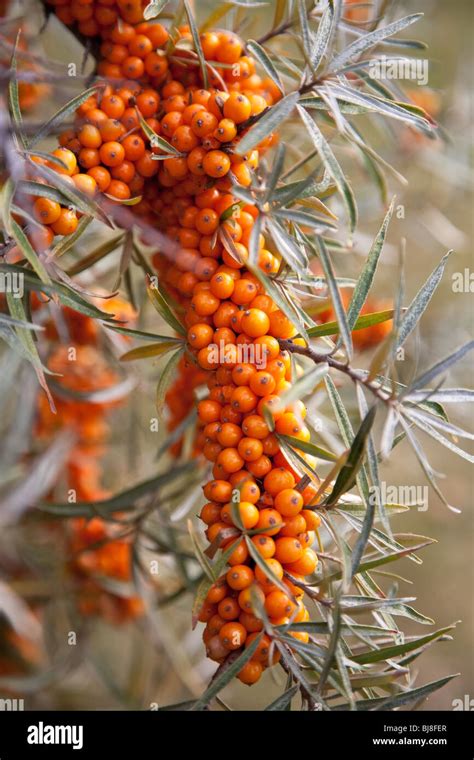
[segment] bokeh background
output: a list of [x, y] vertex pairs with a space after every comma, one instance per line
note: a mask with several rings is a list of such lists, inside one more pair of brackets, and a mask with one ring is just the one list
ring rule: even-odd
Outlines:
[[[409, 180], [405, 188], [390, 180], [389, 189], [404, 208], [404, 217], [393, 220], [377, 279], [377, 294], [391, 301], [397, 279], [398, 254], [401, 238], [406, 239], [406, 285], [408, 301], [448, 249], [454, 249], [443, 280], [398, 370], [403, 381], [465, 341], [472, 333], [473, 320], [472, 293], [453, 293], [453, 274], [472, 269], [473, 200], [472, 195], [472, 35], [474, 8], [471, 0], [409, 0], [393, 3], [399, 16], [421, 10], [426, 15], [409, 33], [429, 44], [429, 90], [411, 93], [436, 109], [446, 140], [431, 143], [402, 126], [375, 136], [377, 149]], [[28, 708], [66, 709], [95, 708], [141, 708], [178, 702], [198, 695], [214, 670], [213, 664], [204, 659], [200, 631], [190, 632], [190, 594], [171, 605], [154, 611], [150, 621], [116, 628], [100, 621], [90, 625], [86, 640], [78, 647], [79, 665], [63, 670], [48, 669], [23, 684]], [[417, 597], [416, 608], [436, 620], [437, 628], [461, 620], [452, 640], [433, 645], [413, 664], [420, 684], [454, 673], [461, 674], [422, 705], [420, 709], [452, 710], [453, 700], [474, 695], [472, 643], [474, 618], [473, 479], [468, 463], [425, 438], [424, 442], [435, 470], [445, 475], [439, 483], [449, 502], [461, 510], [459, 515], [447, 509], [430, 489], [427, 511], [414, 510], [394, 517], [393, 530], [430, 536], [438, 542], [422, 551], [423, 565], [404, 560], [391, 567], [408, 581], [400, 580], [400, 595]], [[149, 418], [154, 416], [154, 389], [160, 366], [140, 364], [134, 369], [137, 386], [127, 406], [114, 413], [108, 454], [107, 483], [115, 492], [151, 475], [156, 467], [157, 437], [149, 429]], [[360, 267], [383, 214], [379, 196], [363, 174], [350, 168], [361, 213], [361, 228], [352, 251], [334, 256], [339, 274], [354, 274]], [[402, 443], [381, 474], [389, 484], [425, 485], [424, 477], [410, 448]], [[269, 676], [250, 690], [238, 683], [225, 689], [224, 699], [235, 707], [258, 708], [269, 702], [282, 686]], [[75, 40], [52, 20], [37, 43], [54, 60], [81, 62], [82, 52]], [[54, 602], [45, 610], [46, 649], [51, 660], [59, 664], [66, 651], [61, 603]], [[34, 525], [10, 530], [0, 540], [0, 568], [7, 543], [13, 540], [17, 551], [49, 555], [52, 540], [43, 537], [39, 543]], [[448, 373], [447, 385], [467, 387], [472, 380], [473, 364], [466, 360]], [[111, 287], [115, 274], [105, 266], [93, 271], [101, 286]], [[452, 407], [451, 421], [466, 424], [470, 409]], [[196, 13], [203, 18], [216, 3], [196, 0]], [[273, 15], [256, 11], [252, 35]], [[142, 324], [161, 332], [154, 314], [146, 310]], [[164, 585], [174, 570], [165, 558], [162, 564]], [[55, 105], [53, 96], [40, 106], [40, 112], [50, 114]], [[97, 229], [84, 236], [84, 247], [97, 241]], [[407, 632], [422, 632], [407, 621]], [[31, 383], [24, 393], [35, 393]], [[361, 357], [361, 366], [370, 359]], [[412, 91], [417, 83], [408, 83]]]

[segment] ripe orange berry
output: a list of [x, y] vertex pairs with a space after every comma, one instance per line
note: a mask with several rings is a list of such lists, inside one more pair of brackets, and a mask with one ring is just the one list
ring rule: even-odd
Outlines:
[[76, 212], [72, 209], [62, 208], [58, 219], [50, 226], [55, 234], [65, 236], [72, 234], [76, 230], [78, 223]]
[[215, 313], [219, 307], [220, 301], [211, 291], [207, 291], [196, 292], [193, 297], [191, 303], [197, 315], [202, 316], [209, 316]]
[[214, 133], [217, 139], [222, 143], [231, 142], [235, 138], [237, 134], [237, 130], [235, 122], [231, 119], [225, 118], [219, 121], [215, 129]]
[[312, 574], [315, 570], [318, 563], [318, 558], [315, 552], [310, 548], [308, 547], [304, 549], [303, 554], [300, 559], [288, 565], [287, 570], [292, 574], [294, 573], [306, 576]]
[[213, 340], [213, 329], [209, 325], [202, 323], [198, 323], [190, 328], [188, 331], [187, 336], [188, 343], [195, 349], [200, 349], [206, 347]]
[[273, 557], [275, 553], [275, 543], [269, 535], [259, 534], [252, 537], [251, 540], [262, 557], [266, 559]]
[[204, 399], [198, 403], [198, 416], [201, 422], [208, 423], [218, 421], [220, 417], [221, 410], [221, 406], [218, 402], [208, 399]]
[[202, 521], [208, 525], [211, 525], [219, 520], [220, 516], [221, 509], [221, 505], [215, 502], [207, 502], [202, 509], [199, 516]]
[[250, 586], [254, 580], [254, 574], [252, 569], [245, 565], [236, 565], [229, 569], [226, 575], [227, 584], [232, 589], [240, 591]]
[[251, 412], [256, 407], [258, 399], [255, 393], [245, 386], [239, 386], [233, 391], [231, 399], [231, 405], [233, 409], [243, 413]]
[[100, 192], [106, 192], [109, 185], [111, 181], [111, 176], [108, 170], [103, 167], [99, 166], [95, 166], [87, 170], [87, 174], [92, 177], [95, 181]]
[[301, 512], [291, 517], [285, 515], [285, 524], [280, 533], [281, 536], [295, 537], [302, 533], [306, 530], [306, 522]]
[[263, 311], [257, 308], [250, 308], [245, 311], [243, 316], [241, 325], [243, 330], [249, 337], [256, 338], [264, 336], [268, 333], [270, 322], [268, 315]]
[[281, 310], [278, 309], [270, 314], [270, 326], [269, 331], [272, 336], [282, 339], [289, 339], [295, 336], [298, 332], [291, 322]]
[[218, 464], [222, 465], [225, 471], [229, 473], [235, 472], [241, 469], [244, 463], [244, 461], [240, 455], [237, 449], [233, 447], [229, 447], [222, 450], [218, 456], [216, 460]]
[[307, 530], [313, 531], [318, 529], [321, 523], [321, 519], [319, 515], [313, 510], [309, 509], [303, 509], [300, 514], [304, 518]]
[[235, 598], [229, 596], [224, 598], [218, 605], [217, 610], [220, 617], [227, 621], [237, 620], [241, 611], [238, 603]]
[[265, 603], [265, 609], [270, 618], [290, 617], [295, 609], [295, 603], [285, 594], [281, 591], [277, 589], [272, 591], [266, 596]]
[[60, 204], [55, 201], [45, 198], [36, 198], [33, 206], [35, 218], [42, 223], [47, 225], [55, 223], [59, 218], [62, 210]]
[[230, 622], [223, 625], [219, 632], [219, 638], [226, 648], [227, 650], [232, 651], [240, 648], [245, 642], [247, 635], [247, 631], [241, 623], [237, 622]]
[[255, 373], [250, 380], [249, 384], [252, 391], [259, 397], [264, 397], [271, 394], [275, 389], [276, 384], [273, 376], [268, 372], [264, 371], [260, 371]]
[[281, 537], [276, 539], [275, 544], [276, 545], [275, 558], [283, 564], [290, 564], [299, 560], [303, 555], [303, 547], [300, 541], [295, 537]]
[[[303, 499], [301, 493], [292, 488], [283, 488], [276, 494], [274, 502], [275, 508], [279, 513], [285, 517], [292, 517], [298, 514], [303, 509]], [[291, 473], [288, 473], [292, 479]]]
[[265, 490], [273, 496], [276, 496], [280, 491], [293, 488], [295, 484], [295, 479], [289, 471], [282, 467], [271, 469], [273, 470], [265, 477], [264, 484]]
[[99, 151], [100, 160], [103, 164], [109, 167], [115, 167], [121, 164], [125, 158], [125, 152], [121, 143], [114, 141], [103, 143]]
[[225, 578], [220, 578], [212, 585], [207, 594], [206, 599], [209, 602], [213, 604], [217, 604], [228, 595], [229, 590], [225, 580]]
[[96, 180], [88, 174], [79, 173], [72, 176], [72, 180], [76, 188], [81, 192], [89, 196], [93, 196], [96, 192], [98, 188]]
[[[263, 622], [252, 613], [251, 612], [243, 611], [239, 617], [239, 622], [241, 622], [249, 633], [258, 632], [262, 630], [263, 626]], [[262, 605], [264, 600], [264, 595], [258, 586], [253, 587], [262, 594]], [[245, 594], [249, 590], [244, 590], [241, 594]]]
[[260, 458], [263, 452], [263, 446], [260, 440], [254, 438], [244, 437], [239, 441], [238, 448], [238, 452], [245, 462], [251, 462]]
[[254, 660], [251, 660], [246, 663], [242, 669], [238, 674], [237, 677], [241, 682], [247, 685], [251, 685], [255, 683], [259, 680], [261, 676], [263, 671], [263, 667], [261, 663]]
[[57, 173], [72, 176], [77, 167], [77, 160], [75, 155], [67, 148], [62, 147], [53, 151], [51, 155], [59, 159], [65, 167], [52, 163], [51, 166]]
[[[237, 512], [240, 519], [240, 523], [244, 529], [249, 530], [253, 529], [257, 525], [259, 518], [259, 511], [255, 505], [249, 502], [240, 502], [237, 506]], [[230, 504], [223, 509], [227, 510], [230, 517], [230, 521], [233, 525], [234, 523], [232, 516], [232, 505]], [[238, 524], [236, 527], [240, 527]]]
[[92, 124], [84, 124], [82, 128], [78, 132], [77, 136], [82, 146], [88, 148], [99, 148], [102, 143], [102, 138], [101, 133], [97, 127]]
[[128, 200], [131, 196], [130, 189], [126, 183], [116, 179], [112, 179], [107, 189], [107, 194], [119, 200]]
[[[255, 569], [255, 577], [265, 594], [267, 594], [276, 589], [272, 579], [258, 564]], [[283, 569], [279, 561], [273, 558], [269, 558], [264, 560], [265, 565], [272, 574], [280, 580], [283, 578]]]
[[236, 124], [240, 124], [248, 119], [251, 114], [251, 104], [248, 98], [240, 92], [231, 92], [229, 97], [226, 101], [223, 109], [225, 118], [229, 119]]
[[226, 175], [230, 168], [230, 159], [222, 150], [210, 150], [204, 158], [203, 163], [204, 169], [207, 175], [216, 178], [220, 178]]

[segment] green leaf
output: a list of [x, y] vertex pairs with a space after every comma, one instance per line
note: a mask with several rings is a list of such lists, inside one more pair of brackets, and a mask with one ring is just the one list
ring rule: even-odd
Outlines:
[[308, 267], [308, 259], [303, 247], [298, 244], [294, 237], [289, 234], [277, 220], [274, 218], [268, 221], [268, 229], [277, 249], [284, 259], [290, 268], [297, 272], [305, 272]]
[[188, 532], [190, 536], [196, 558], [198, 561], [205, 575], [211, 583], [211, 585], [215, 582], [216, 578], [211, 565], [204, 553], [199, 543], [191, 520], [187, 521]]
[[51, 280], [44, 266], [40, 260], [36, 252], [32, 246], [23, 230], [14, 219], [11, 219], [11, 227], [12, 235], [22, 252], [42, 282], [46, 284], [51, 284]]
[[412, 382], [410, 386], [406, 390], [403, 395], [405, 396], [411, 394], [416, 390], [425, 386], [440, 374], [444, 372], [451, 366], [456, 363], [474, 348], [474, 340], [471, 340], [460, 347], [443, 359], [438, 362]]
[[[383, 310], [385, 311], [367, 313], [358, 318], [352, 328], [352, 332], [366, 328], [376, 324], [382, 323], [393, 318], [394, 310]], [[334, 320], [333, 322], [328, 322], [314, 327], [308, 328], [308, 333], [309, 337], [319, 337], [335, 335], [339, 333], [339, 324]]]
[[[454, 674], [424, 685], [424, 686], [409, 690], [403, 691], [389, 698], [377, 698], [357, 701], [357, 709], [362, 711], [371, 710], [392, 710], [415, 701], [417, 702], [425, 698], [445, 685], [460, 674]], [[348, 705], [344, 704], [338, 704], [331, 709], [338, 711], [342, 711], [347, 710]]]
[[338, 475], [331, 493], [326, 500], [324, 505], [330, 507], [337, 503], [341, 495], [353, 487], [361, 465], [364, 460], [367, 443], [367, 439], [375, 419], [376, 407], [372, 406], [365, 417], [353, 441], [346, 461]]
[[396, 347], [402, 346], [417, 324], [423, 314], [429, 303], [433, 294], [438, 286], [443, 275], [446, 264], [451, 252], [450, 250], [444, 257], [420, 289], [408, 308], [401, 322], [397, 337]]
[[79, 221], [75, 231], [71, 235], [63, 236], [51, 251], [51, 258], [57, 259], [66, 253], [81, 237], [85, 230], [90, 224], [92, 221], [92, 217], [83, 216]]
[[12, 225], [11, 206], [16, 189], [15, 184], [11, 178], [8, 178], [5, 182], [0, 192], [0, 204], [2, 221], [4, 228], [8, 235], [12, 236]]
[[333, 462], [337, 460], [337, 456], [335, 454], [312, 443], [300, 440], [291, 436], [281, 435], [280, 438], [281, 438], [292, 447], [309, 454], [320, 459]]
[[349, 102], [364, 107], [369, 111], [393, 118], [401, 121], [428, 134], [434, 132], [433, 127], [428, 120], [424, 117], [412, 112], [408, 104], [404, 104], [373, 95], [365, 93], [331, 81], [329, 89], [338, 100], [342, 99], [345, 103]]
[[73, 265], [67, 270], [67, 276], [72, 277], [86, 270], [115, 250], [116, 250], [123, 240], [124, 236], [122, 232], [120, 235], [103, 243]]
[[351, 655], [351, 659], [358, 664], [371, 664], [395, 658], [418, 649], [435, 640], [443, 636], [456, 627], [456, 623], [445, 627], [425, 636], [419, 637], [412, 641], [408, 641], [404, 643], [382, 648], [359, 654]]
[[252, 642], [249, 647], [245, 648], [242, 652], [229, 666], [219, 670], [209, 686], [201, 697], [197, 700], [192, 708], [192, 711], [203, 710], [207, 705], [227, 684], [231, 682], [234, 677], [240, 672], [245, 664], [252, 658], [260, 643], [263, 634], [259, 634]]
[[340, 193], [344, 201], [348, 212], [351, 232], [353, 232], [357, 223], [357, 209], [354, 197], [353, 192], [331, 148], [317, 125], [313, 119], [305, 109], [299, 105], [297, 108], [303, 122], [307, 130], [311, 137], [321, 159], [327, 171], [333, 178]]
[[[158, 135], [150, 126], [143, 117], [138, 108], [136, 109], [140, 124], [141, 127], [149, 141], [151, 147], [160, 149], [168, 155], [164, 157], [182, 156], [182, 154], [170, 143], [164, 138]], [[155, 156], [155, 160], [159, 158], [159, 156]]]
[[124, 362], [161, 356], [170, 351], [176, 349], [177, 345], [175, 340], [169, 340], [160, 342], [132, 349], [121, 356], [119, 360]]
[[294, 92], [281, 99], [276, 105], [267, 108], [259, 119], [244, 135], [237, 144], [236, 151], [241, 156], [253, 149], [264, 139], [276, 129], [280, 127], [282, 122], [289, 116], [298, 102], [300, 93]]
[[153, 0], [143, 9], [143, 17], [145, 21], [148, 21], [155, 18], [159, 16], [159, 15], [166, 6], [170, 0]]
[[179, 321], [169, 306], [158, 285], [152, 283], [151, 278], [147, 276], [147, 293], [153, 305], [158, 313], [160, 314], [167, 324], [180, 334], [184, 336], [186, 335], [186, 331], [183, 325]]
[[[155, 400], [159, 418], [161, 418], [165, 401], [166, 393], [173, 379], [176, 368], [184, 352], [184, 347], [181, 348], [171, 357], [162, 371], [159, 380], [156, 391]], [[167, 351], [176, 348], [173, 343], [171, 347], [166, 349]]]
[[310, 54], [310, 59], [315, 71], [318, 69], [325, 55], [332, 36], [334, 31], [333, 27], [335, 18], [334, 7], [332, 3], [330, 2], [323, 13], [315, 36]]
[[45, 293], [47, 295], [52, 296], [56, 295], [63, 304], [74, 310], [96, 319], [101, 319], [108, 322], [113, 321], [113, 315], [107, 313], [100, 310], [67, 285], [56, 283], [45, 283], [41, 282], [34, 273], [22, 267], [15, 265], [0, 264], [0, 271], [5, 273], [12, 272], [22, 275], [25, 290]]
[[204, 88], [208, 89], [208, 79], [207, 64], [203, 52], [200, 40], [199, 32], [197, 28], [193, 13], [188, 1], [189, 0], [184, 0], [184, 6], [195, 48], [200, 64], [201, 74]]
[[393, 213], [395, 198], [393, 198], [391, 203], [380, 228], [374, 240], [360, 276], [359, 277], [350, 302], [347, 313], [347, 322], [350, 330], [354, 329], [363, 306], [372, 286], [381, 252], [384, 244], [389, 224]]
[[17, 134], [23, 147], [27, 148], [27, 139], [23, 132], [23, 121], [21, 112], [17, 74], [17, 62], [16, 58], [18, 45], [20, 37], [20, 31], [19, 31], [16, 38], [11, 60], [10, 63], [10, 69], [12, 74], [9, 80], [8, 86], [9, 104], [11, 114], [14, 126], [15, 126], [15, 134]]
[[[40, 385], [47, 396], [51, 411], [56, 412], [55, 405], [47, 384], [45, 376], [45, 370], [42, 364], [30, 329], [24, 329], [16, 326], [15, 331], [26, 353], [27, 357], [34, 369]], [[6, 296], [9, 310], [12, 317], [19, 322], [27, 322], [27, 316], [21, 299], [15, 298], [12, 293], [7, 293]]]
[[330, 257], [324, 242], [320, 236], [316, 236], [314, 246], [323, 269], [325, 275], [333, 306], [337, 319], [340, 334], [349, 359], [352, 355], [353, 346], [351, 334], [346, 314], [334, 273]]
[[332, 60], [328, 68], [328, 72], [335, 72], [345, 65], [359, 56], [364, 52], [417, 21], [424, 16], [419, 12], [418, 14], [412, 14], [367, 34], [363, 35], [356, 40]]
[[99, 500], [94, 502], [60, 503], [47, 503], [38, 505], [38, 509], [46, 513], [65, 518], [77, 516], [92, 517], [99, 515], [104, 517], [120, 511], [133, 511], [138, 500], [144, 496], [155, 493], [160, 489], [182, 476], [196, 472], [196, 462], [188, 462], [184, 464], [174, 464], [172, 469], [139, 483], [135, 486], [107, 499]]
[[291, 687], [284, 692], [265, 708], [263, 709], [266, 711], [285, 711], [291, 704], [292, 699], [294, 698], [298, 691], [298, 686], [296, 685]]
[[284, 89], [278, 72], [265, 50], [257, 41], [251, 39], [246, 42], [246, 47], [248, 51], [260, 64], [268, 76], [279, 89], [284, 96]]
[[30, 149], [34, 145], [50, 135], [67, 117], [76, 112], [80, 105], [97, 92], [105, 87], [105, 84], [96, 84], [82, 92], [63, 106], [43, 125], [29, 141]]
[[97, 91], [104, 88], [105, 84], [96, 84], [82, 92], [82, 93], [69, 101], [54, 114], [33, 136], [29, 142], [30, 148], [51, 134], [56, 128], [60, 124], [69, 116], [75, 113], [81, 104], [85, 102], [88, 98], [97, 93]]
[[176, 344], [182, 344], [182, 339], [169, 336], [164, 336], [148, 332], [137, 330], [130, 328], [112, 325], [106, 325], [107, 328], [115, 332], [140, 340], [151, 340], [157, 343], [163, 343], [172, 342]]

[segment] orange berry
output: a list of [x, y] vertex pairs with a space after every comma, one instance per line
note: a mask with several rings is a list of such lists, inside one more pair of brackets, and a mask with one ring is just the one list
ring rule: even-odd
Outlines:
[[251, 438], [256, 438], [260, 440], [264, 439], [269, 435], [270, 431], [265, 421], [261, 416], [254, 414], [245, 417], [242, 423], [242, 430], [245, 435]]
[[241, 610], [238, 603], [236, 599], [230, 596], [225, 598], [218, 604], [217, 611], [221, 618], [227, 621], [233, 621], [238, 619]]
[[[272, 592], [276, 588], [270, 575], [266, 573], [260, 565], [257, 565], [255, 569], [255, 575], [256, 579], [266, 594]], [[273, 558], [264, 559], [264, 564], [273, 575], [280, 580], [283, 578], [283, 569], [279, 561]]]
[[318, 529], [321, 523], [321, 519], [319, 515], [313, 510], [309, 509], [303, 509], [300, 514], [304, 518], [307, 530], [313, 531]]
[[283, 524], [283, 520], [281, 514], [274, 509], [268, 508], [266, 509], [261, 509], [258, 518], [258, 522], [256, 526], [259, 530], [265, 531], [265, 534], [269, 536], [276, 536], [280, 531]]
[[198, 323], [189, 329], [187, 336], [188, 342], [193, 348], [198, 349], [204, 348], [212, 341], [213, 335], [213, 329], [208, 324]]
[[62, 210], [60, 204], [55, 201], [45, 198], [40, 197], [35, 200], [33, 207], [35, 218], [42, 223], [47, 225], [55, 223], [59, 218]]
[[72, 177], [74, 184], [79, 191], [89, 196], [93, 196], [96, 192], [98, 188], [96, 180], [91, 176], [87, 174], [78, 173]]
[[[271, 470], [266, 476], [264, 482], [264, 489], [274, 497], [282, 491], [293, 489], [295, 482], [294, 476], [287, 470], [282, 467], [278, 467]], [[299, 495], [297, 491], [295, 493]]]
[[245, 437], [240, 440], [238, 446], [238, 452], [245, 462], [251, 462], [257, 460], [261, 456], [263, 452], [263, 448], [262, 443], [258, 439], [254, 438]]
[[205, 156], [203, 162], [205, 173], [212, 177], [217, 178], [225, 176], [230, 168], [230, 160], [226, 153], [219, 150], [210, 150]]
[[273, 557], [275, 553], [275, 543], [269, 535], [259, 534], [252, 537], [251, 540], [255, 546], [260, 555], [266, 559]]
[[270, 618], [277, 619], [283, 617], [290, 617], [295, 609], [295, 603], [283, 592], [277, 589], [272, 591], [266, 596], [265, 603], [265, 609]]
[[54, 156], [60, 160], [65, 167], [51, 163], [51, 166], [57, 173], [72, 176], [77, 167], [77, 160], [75, 155], [67, 148], [62, 147], [53, 151], [51, 155]]
[[232, 651], [240, 648], [245, 642], [247, 635], [247, 631], [241, 623], [237, 622], [228, 622], [223, 625], [219, 632], [219, 638], [226, 648], [228, 650]]
[[[283, 488], [276, 494], [274, 504], [277, 511], [285, 517], [292, 517], [298, 514], [303, 509], [303, 497], [299, 492], [292, 488]], [[290, 472], [288, 474], [292, 479], [293, 477]]]
[[318, 558], [315, 552], [311, 548], [307, 547], [304, 550], [300, 559], [288, 565], [287, 568], [288, 572], [306, 576], [312, 574], [315, 570], [318, 563]]
[[283, 564], [290, 564], [299, 560], [303, 555], [303, 547], [300, 541], [295, 537], [281, 537], [276, 539], [275, 546], [276, 544], [275, 558]]
[[231, 407], [240, 412], [245, 413], [252, 411], [257, 405], [258, 398], [247, 386], [239, 386], [233, 391], [231, 399]]
[[263, 671], [263, 667], [261, 663], [254, 660], [249, 660], [244, 666], [240, 672], [238, 673], [237, 678], [243, 683], [247, 685], [252, 685], [257, 682], [260, 678]]
[[125, 158], [125, 152], [121, 143], [114, 141], [103, 143], [99, 152], [100, 158], [102, 163], [109, 167], [115, 167], [121, 164]]
[[251, 114], [251, 104], [248, 98], [240, 92], [231, 92], [229, 97], [224, 104], [224, 118], [232, 120], [235, 124], [239, 124], [247, 120]]
[[51, 225], [54, 234], [65, 236], [72, 234], [76, 230], [78, 223], [76, 213], [73, 209], [63, 208], [62, 207], [60, 215], [54, 224]]
[[254, 574], [252, 569], [245, 565], [235, 565], [229, 569], [226, 575], [227, 584], [232, 589], [240, 591], [250, 586], [254, 580]]
[[218, 421], [220, 417], [221, 410], [221, 406], [218, 402], [208, 399], [204, 399], [199, 402], [197, 407], [198, 415], [199, 419], [206, 424], [212, 422]]

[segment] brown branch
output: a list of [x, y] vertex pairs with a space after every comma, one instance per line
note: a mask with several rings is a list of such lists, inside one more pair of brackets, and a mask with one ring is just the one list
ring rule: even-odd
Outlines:
[[366, 377], [359, 371], [353, 368], [347, 363], [338, 360], [329, 354], [318, 352], [309, 346], [301, 346], [294, 344], [292, 340], [279, 339], [280, 349], [309, 357], [315, 364], [326, 364], [331, 368], [343, 373], [355, 383], [359, 383], [370, 391], [374, 396], [387, 405], [393, 404], [393, 398], [389, 395], [375, 382]]

